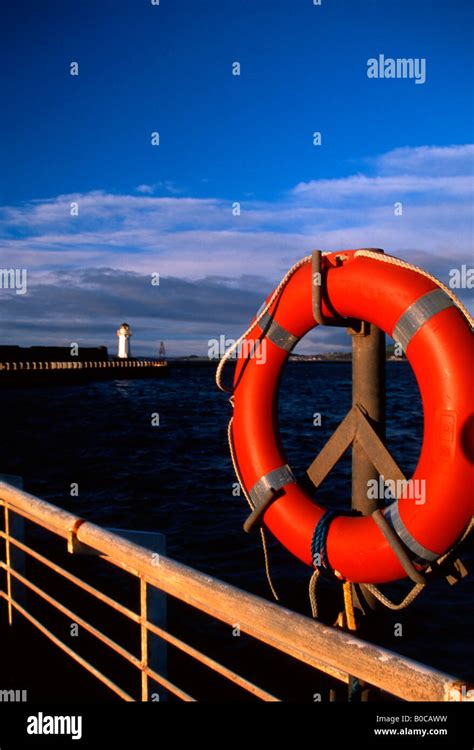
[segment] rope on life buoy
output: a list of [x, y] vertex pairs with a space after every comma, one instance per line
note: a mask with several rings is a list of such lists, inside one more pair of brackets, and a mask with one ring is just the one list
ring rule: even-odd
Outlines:
[[217, 387], [224, 392], [232, 393], [234, 389], [228, 389], [222, 385], [222, 374], [225, 366], [230, 357], [244, 339], [251, 333], [254, 328], [264, 316], [267, 312], [295, 272], [303, 265], [311, 260], [311, 254], [302, 258], [289, 269], [274, 291], [269, 300], [258, 312], [254, 320], [244, 332], [225, 353], [221, 359], [217, 368], [215, 378]]
[[[251, 510], [255, 508], [249, 495], [241, 478], [235, 455], [232, 438], [232, 426], [233, 418], [231, 417], [228, 424], [228, 429], [227, 433], [229, 449], [230, 454], [235, 474], [236, 474], [239, 484]], [[262, 526], [260, 526], [260, 532], [266, 577], [272, 594], [276, 601], [280, 600], [271, 576], [268, 548], [265, 532]]]

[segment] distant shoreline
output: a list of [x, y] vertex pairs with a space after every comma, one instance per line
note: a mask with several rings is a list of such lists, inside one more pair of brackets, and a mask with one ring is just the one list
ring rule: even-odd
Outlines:
[[[346, 355], [342, 354], [329, 356], [321, 355], [312, 355], [308, 356], [302, 355], [294, 355], [289, 358], [289, 363], [309, 363], [313, 364], [320, 363], [351, 363], [352, 359], [351, 352]], [[210, 359], [206, 357], [187, 356], [183, 357], [168, 357], [167, 360], [170, 366], [175, 365], [194, 366], [210, 366], [217, 367], [221, 360], [215, 359]], [[389, 355], [386, 358], [386, 362], [407, 362], [406, 358], [396, 357]], [[231, 358], [228, 363], [237, 361]]]

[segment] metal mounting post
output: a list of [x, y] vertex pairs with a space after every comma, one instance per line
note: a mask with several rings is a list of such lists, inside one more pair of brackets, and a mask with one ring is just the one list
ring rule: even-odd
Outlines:
[[[365, 324], [360, 333], [350, 331], [352, 338], [352, 405], [362, 410], [373, 429], [382, 441], [385, 436], [385, 333], [372, 324]], [[352, 447], [352, 508], [368, 515], [379, 507], [377, 500], [368, 498], [368, 482], [373, 479], [378, 479], [379, 474], [365, 450], [356, 428], [355, 436]]]
[[[384, 446], [385, 426], [385, 333], [371, 323], [341, 318], [326, 320], [322, 314], [323, 284], [315, 285], [313, 280], [313, 309], [316, 321], [322, 325], [345, 325], [352, 337], [352, 408], [335, 432], [308, 469], [307, 475], [315, 487], [319, 487], [346, 449], [352, 444], [352, 508], [359, 511], [364, 515], [371, 515], [381, 503], [368, 497], [368, 481], [378, 478], [381, 473], [387, 478], [404, 476]], [[355, 594], [362, 610], [362, 600], [375, 610], [377, 599], [358, 585]], [[312, 261], [313, 279], [322, 279], [322, 260], [320, 251], [314, 251]], [[367, 248], [375, 252], [384, 252], [379, 249]]]
[[[359, 408], [365, 415], [369, 423], [379, 438], [384, 441], [386, 412], [385, 405], [385, 333], [373, 324], [364, 322], [360, 331], [349, 329], [352, 339], [352, 408]], [[352, 448], [352, 508], [359, 511], [364, 515], [369, 515], [380, 507], [380, 500], [368, 498], [368, 481], [379, 478], [379, 472], [364, 447], [362, 437], [356, 427]], [[356, 594], [361, 593], [362, 597], [371, 609], [376, 609], [378, 605], [376, 598], [361, 585], [356, 590]], [[370, 248], [375, 251], [383, 253], [383, 250]]]

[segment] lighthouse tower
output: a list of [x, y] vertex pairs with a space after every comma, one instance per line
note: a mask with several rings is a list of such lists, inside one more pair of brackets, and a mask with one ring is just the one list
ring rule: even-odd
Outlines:
[[132, 335], [130, 327], [127, 323], [122, 323], [122, 324], [117, 331], [118, 341], [118, 358], [125, 359], [130, 357], [130, 342], [129, 340]]

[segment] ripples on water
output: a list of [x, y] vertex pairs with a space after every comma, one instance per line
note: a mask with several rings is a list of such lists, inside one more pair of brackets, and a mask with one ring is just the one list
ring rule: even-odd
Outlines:
[[[215, 389], [213, 368], [174, 365], [168, 378], [153, 380], [120, 380], [73, 386], [4, 391], [0, 397], [2, 418], [1, 472], [23, 476], [27, 490], [103, 525], [161, 531], [166, 534], [168, 553], [179, 560], [262, 595], [268, 596], [258, 536], [247, 536], [241, 529], [247, 512], [245, 498], [232, 496], [234, 477], [227, 447], [227, 422], [231, 411], [225, 395]], [[369, 636], [397, 650], [472, 679], [474, 670], [470, 665], [473, 591], [472, 577], [453, 588], [438, 583], [420, 597], [411, 608], [396, 616], [404, 625], [404, 638], [393, 637], [393, 618], [379, 618], [377, 628]], [[297, 363], [288, 365], [281, 386], [280, 411], [281, 433], [289, 463], [301, 474], [351, 406], [350, 363]], [[416, 466], [422, 438], [421, 406], [416, 383], [407, 362], [387, 363], [387, 444], [408, 477]], [[306, 589], [310, 571], [288, 555], [276, 541], [271, 544], [272, 570], [284, 604], [308, 612]], [[327, 505], [345, 505], [350, 495], [350, 459], [346, 456], [323, 485]], [[79, 497], [69, 497], [70, 483], [79, 483]], [[313, 413], [322, 413], [322, 427], [313, 427]], [[160, 427], [151, 427], [152, 413], [160, 414]]]

